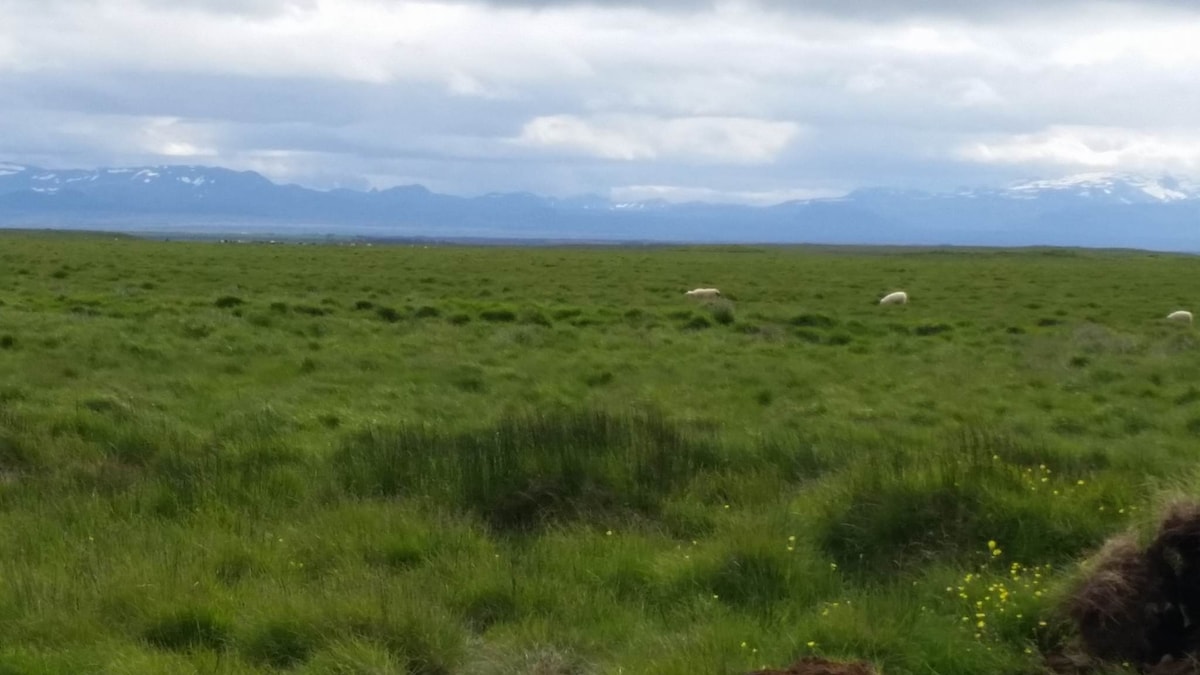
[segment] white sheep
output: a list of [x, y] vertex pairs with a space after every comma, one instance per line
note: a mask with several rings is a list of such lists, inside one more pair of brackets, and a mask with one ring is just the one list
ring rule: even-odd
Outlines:
[[1166, 317], [1169, 321], [1192, 324], [1193, 320], [1193, 316], [1191, 312], [1183, 310], [1179, 310], [1171, 313]]
[[698, 288], [686, 292], [685, 296], [692, 298], [708, 298], [721, 297], [721, 294], [719, 290], [715, 288]]
[[897, 291], [885, 295], [879, 302], [880, 305], [902, 304], [907, 304], [908, 300], [908, 296], [906, 292], [902, 291]]

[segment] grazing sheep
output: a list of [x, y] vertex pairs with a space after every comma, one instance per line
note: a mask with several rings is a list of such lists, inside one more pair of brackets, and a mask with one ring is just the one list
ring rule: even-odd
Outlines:
[[698, 288], [686, 292], [685, 296], [692, 298], [710, 298], [721, 297], [721, 294], [719, 290], [715, 288]]
[[908, 296], [906, 292], [900, 291], [890, 293], [883, 297], [879, 302], [880, 305], [903, 304], [907, 304], [908, 300]]
[[1178, 310], [1169, 314], [1166, 318], [1171, 321], [1191, 324], [1193, 321], [1193, 316], [1191, 312], [1183, 310]]

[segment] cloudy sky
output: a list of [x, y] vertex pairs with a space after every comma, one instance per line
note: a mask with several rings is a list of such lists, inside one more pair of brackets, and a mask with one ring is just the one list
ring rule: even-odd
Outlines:
[[318, 187], [385, 187], [416, 182], [455, 195], [520, 190], [559, 195], [593, 192], [617, 198], [706, 199], [764, 203], [876, 185], [943, 189], [1089, 171], [1167, 172], [1195, 178], [1200, 172], [1200, 2], [1170, 0], [1104, 3], [1093, 0], [661, 0], [657, 2], [561, 0], [0, 0], [0, 160], [57, 168], [153, 163], [212, 164], [259, 171], [274, 179]]

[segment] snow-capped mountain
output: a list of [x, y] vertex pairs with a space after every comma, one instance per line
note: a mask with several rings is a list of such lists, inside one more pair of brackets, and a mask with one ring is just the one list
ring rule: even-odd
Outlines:
[[[226, 170], [195, 166], [171, 166], [124, 168], [110, 168], [95, 170], [47, 170], [8, 163], [0, 163], [0, 175], [3, 179], [3, 187], [6, 191], [16, 189], [28, 189], [40, 192], [53, 192], [66, 188], [80, 189], [98, 186], [112, 187], [132, 184], [137, 185], [180, 183], [188, 186], [199, 187], [219, 181], [222, 174], [239, 175]], [[257, 174], [246, 173], [241, 176], [256, 176]]]
[[1003, 192], [1006, 196], [1018, 199], [1036, 199], [1048, 196], [1093, 199], [1130, 204], [1180, 201], [1200, 198], [1200, 186], [1192, 182], [1170, 176], [1162, 176], [1155, 178], [1125, 173], [1085, 173], [1058, 179], [1029, 181], [1010, 186]]
[[367, 191], [339, 190], [323, 191], [273, 183], [257, 173], [198, 166], [127, 167], [92, 170], [50, 170], [0, 162], [0, 226], [81, 227], [131, 231], [147, 229], [212, 233], [248, 230], [352, 235], [627, 240], [911, 244], [1115, 246], [1200, 251], [1200, 184], [1172, 176], [1151, 177], [1125, 173], [1091, 173], [1062, 178], [1025, 181], [1001, 188], [968, 188], [938, 193], [882, 187], [857, 190], [838, 198], [793, 201], [768, 208], [695, 202], [676, 205], [662, 200], [616, 202], [594, 195], [554, 199], [527, 193], [494, 193], [472, 198], [436, 194], [418, 185]]
[[49, 170], [12, 164], [0, 164], [0, 196], [24, 192], [43, 195], [70, 194], [89, 197], [99, 203], [108, 203], [118, 207], [124, 203], [155, 204], [162, 207], [173, 207], [179, 202], [198, 201], [213, 193], [226, 192], [231, 189], [247, 191], [256, 189], [265, 190], [276, 186], [270, 181], [253, 172], [235, 172], [223, 169], [194, 166], [171, 166], [120, 168], [107, 168], [95, 170]]

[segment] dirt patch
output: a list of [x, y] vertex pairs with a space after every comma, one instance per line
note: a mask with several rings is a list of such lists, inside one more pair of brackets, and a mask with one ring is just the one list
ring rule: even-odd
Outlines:
[[746, 675], [877, 675], [877, 670], [870, 664], [865, 662], [847, 663], [840, 663], [814, 657], [809, 657], [800, 660], [785, 670], [767, 670], [755, 671]]
[[1155, 538], [1144, 548], [1131, 537], [1123, 536], [1112, 539], [1089, 561], [1085, 575], [1067, 599], [1065, 610], [1075, 626], [1078, 637], [1077, 654], [1047, 664], [1056, 672], [1087, 672], [1103, 662], [1137, 664], [1144, 673], [1199, 673], [1193, 666], [1200, 655], [1200, 504], [1188, 502], [1171, 505], [1161, 519]]

